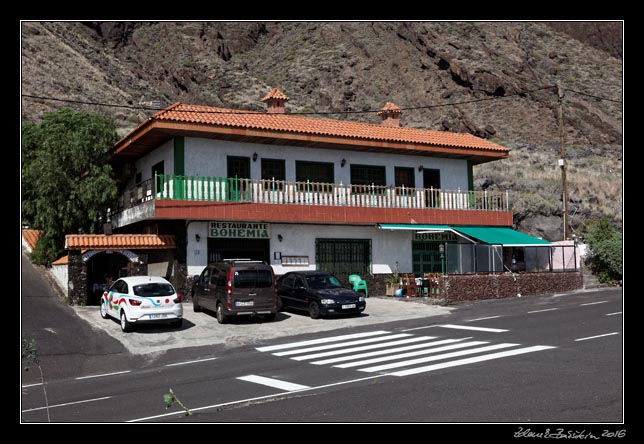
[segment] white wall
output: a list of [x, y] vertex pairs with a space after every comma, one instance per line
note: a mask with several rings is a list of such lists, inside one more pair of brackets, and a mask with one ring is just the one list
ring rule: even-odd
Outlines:
[[64, 293], [65, 296], [68, 296], [68, 264], [61, 265], [52, 265], [50, 272], [53, 276], [58, 284], [60, 288]]
[[[151, 173], [152, 166], [163, 160], [164, 162], [164, 174], [174, 174], [174, 140], [170, 139], [159, 147], [146, 155], [135, 162], [136, 171], [142, 173], [142, 181], [144, 181], [152, 178], [152, 171]], [[130, 185], [134, 185], [135, 176], [131, 180]]]
[[[386, 167], [387, 186], [395, 186], [394, 167], [408, 167], [414, 169], [416, 187], [423, 188], [423, 172], [417, 170], [421, 164], [426, 169], [439, 169], [441, 177], [441, 188], [447, 190], [467, 190], [468, 184], [467, 164], [466, 160], [419, 156], [339, 150], [317, 149], [278, 145], [267, 145], [209, 139], [185, 137], [185, 175], [227, 177], [227, 156], [253, 157], [254, 152], [258, 154], [257, 162], [251, 162], [251, 178], [261, 179], [261, 158], [286, 160], [286, 180], [295, 181], [295, 161], [334, 162], [335, 183], [350, 184], [350, 164], [382, 166]], [[347, 160], [345, 166], [341, 167], [341, 159]], [[166, 172], [171, 171], [166, 160]], [[168, 155], [172, 156], [172, 144]], [[146, 168], [150, 169], [154, 161]]]
[[[399, 272], [412, 272], [412, 262], [411, 243], [414, 232], [408, 231], [390, 231], [378, 229], [374, 226], [321, 225], [303, 224], [270, 224], [271, 229], [270, 248], [271, 264], [278, 275], [291, 271], [306, 269], [315, 270], [315, 238], [361, 239], [371, 239], [372, 251], [372, 270], [374, 274], [391, 273], [397, 265]], [[187, 263], [189, 276], [200, 274], [207, 262], [208, 229], [209, 221], [194, 221], [189, 224], [187, 234]], [[284, 256], [309, 256], [309, 266], [282, 266], [280, 261], [273, 260], [274, 252], [279, 252]], [[198, 243], [195, 237], [197, 233], [201, 238]], [[278, 239], [278, 235], [282, 235], [282, 243]]]

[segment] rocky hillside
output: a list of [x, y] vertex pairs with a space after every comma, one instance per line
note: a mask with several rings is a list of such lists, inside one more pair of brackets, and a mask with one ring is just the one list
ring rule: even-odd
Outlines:
[[[478, 186], [511, 191], [517, 224], [520, 229], [555, 240], [561, 236], [561, 203], [556, 90], [549, 87], [560, 81], [567, 90], [565, 98], [565, 137], [569, 160], [571, 224], [579, 230], [585, 220], [607, 214], [620, 227], [622, 215], [622, 23], [443, 22], [327, 23], [182, 22], [178, 23], [59, 22], [47, 23], [26, 22], [22, 24], [22, 94], [130, 106], [116, 107], [72, 104], [23, 97], [22, 120], [37, 120], [43, 112], [66, 106], [112, 115], [123, 134], [152, 112], [139, 106], [166, 106], [177, 101], [249, 109], [265, 109], [259, 100], [271, 87], [278, 86], [290, 97], [286, 112], [337, 112], [336, 118], [378, 122], [375, 114], [354, 112], [379, 110], [388, 100], [403, 108], [421, 108], [404, 112], [401, 123], [406, 126], [471, 133], [497, 141], [514, 149], [509, 160], [479, 166], [475, 172]], [[585, 93], [618, 101], [603, 100], [578, 93]], [[428, 108], [427, 105], [461, 104]]]

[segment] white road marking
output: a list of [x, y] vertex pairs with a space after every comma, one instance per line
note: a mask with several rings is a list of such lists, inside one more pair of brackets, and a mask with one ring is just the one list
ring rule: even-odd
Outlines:
[[36, 386], [42, 385], [44, 383], [40, 382], [42, 383], [36, 383], [32, 384], [22, 385], [21, 388], [26, 388]]
[[164, 365], [167, 367], [176, 366], [194, 363], [198, 363], [202, 362], [211, 361], [217, 359], [216, 357], [211, 357], [213, 358], [208, 358], [197, 360], [187, 361], [169, 364]]
[[607, 336], [616, 335], [620, 333], [618, 332], [612, 332], [610, 333], [599, 335], [594, 336], [575, 339], [575, 341], [581, 341], [598, 338]]
[[606, 316], [611, 316], [621, 314], [623, 313], [620, 311], [618, 312], [617, 312], [606, 314]]
[[394, 368], [410, 366], [416, 364], [446, 359], [459, 356], [484, 352], [503, 348], [507, 348], [519, 345], [520, 344], [508, 343], [501, 343], [492, 345], [454, 352], [421, 358], [414, 359], [405, 361], [401, 361], [372, 367], [358, 369], [359, 371], [368, 372], [374, 372], [392, 369]]
[[310, 340], [271, 346], [261, 347], [255, 349], [261, 352], [265, 352], [303, 346], [333, 342], [349, 339], [353, 339], [372, 336], [386, 334], [390, 333], [387, 331], [374, 331], [372, 332], [358, 333], [354, 334]]
[[501, 317], [501, 315], [496, 315], [498, 316], [493, 316], [478, 318], [467, 320], [463, 322], [471, 322], [483, 320], [493, 319]]
[[454, 349], [470, 347], [478, 345], [489, 344], [489, 342], [483, 341], [472, 341], [470, 342], [460, 343], [441, 347], [426, 349], [390, 356], [381, 357], [355, 362], [354, 362], [333, 366], [339, 368], [349, 368], [372, 364], [380, 362], [390, 361], [400, 359], [411, 357], [437, 353], [449, 350], [454, 350]]
[[579, 304], [582, 306], [594, 305], [599, 304], [610, 302], [605, 300], [606, 301], [590, 302], [592, 303]]
[[434, 347], [439, 345], [448, 344], [465, 340], [472, 338], [467, 336], [467, 338], [453, 339], [449, 339], [400, 347], [384, 350], [380, 350], [354, 355], [337, 357], [324, 360], [311, 362], [311, 364], [320, 365], [335, 363], [344, 361], [348, 361], [365, 358], [367, 357], [380, 356], [387, 354], [392, 354], [416, 349]]
[[[323, 385], [290, 392], [281, 392], [273, 394], [257, 397], [206, 406], [189, 409], [193, 412], [216, 408], [224, 407], [256, 401], [276, 397], [281, 397], [293, 393], [299, 393], [312, 390], [320, 389], [374, 379], [386, 376], [386, 374], [375, 375], [356, 379]], [[125, 422], [137, 422], [177, 415], [185, 415], [185, 411], [179, 411], [163, 414], [140, 418], [129, 420]]]
[[255, 375], [246, 375], [248, 376], [238, 377], [236, 379], [259, 384], [287, 391], [294, 391], [298, 390], [309, 389], [310, 387], [308, 386], [297, 384], [266, 377]]
[[[319, 358], [333, 355], [350, 353], [358, 351], [389, 347], [390, 346], [403, 344], [430, 340], [436, 338], [429, 336], [419, 337], [405, 339], [362, 346], [330, 351], [295, 357], [290, 359], [299, 361], [303, 360]], [[380, 350], [378, 353], [382, 353]]]
[[475, 357], [467, 358], [449, 362], [420, 367], [389, 373], [389, 375], [398, 376], [406, 376], [440, 369], [463, 365], [516, 355], [539, 351], [554, 348], [556, 348], [551, 346], [534, 346], [501, 352]]
[[58, 334], [56, 330], [54, 328], [48, 327], [43, 329], [49, 332], [54, 334]]
[[364, 339], [340, 343], [305, 348], [303, 349], [291, 350], [283, 352], [274, 353], [275, 356], [285, 356], [302, 353], [324, 350], [343, 347], [351, 345], [357, 345], [376, 342], [381, 341], [411, 336], [410, 334], [396, 334], [394, 335], [382, 336], [375, 338]]
[[399, 330], [404, 332], [408, 331], [411, 331], [423, 329], [436, 327], [439, 325], [432, 325], [428, 326], [425, 326], [413, 328], [410, 328], [401, 330]]
[[22, 410], [23, 413], [28, 412], [46, 409], [47, 408], [54, 408], [84, 403], [91, 402], [108, 399], [112, 397], [111, 396], [107, 396], [105, 397], [97, 398], [79, 401], [61, 404], [51, 405], [47, 407], [47, 406], [35, 408], [30, 409]]
[[92, 375], [74, 378], [77, 380], [80, 380], [108, 376], [130, 373], [132, 371], [130, 370], [126, 370], [128, 371], [123, 371], [110, 373], [94, 375]]
[[505, 329], [499, 329], [491, 328], [477, 327], [465, 326], [450, 324], [441, 324], [443, 325], [438, 325], [438, 327], [467, 330], [481, 331], [490, 332], [506, 332], [509, 330]]
[[547, 308], [549, 309], [544, 309], [531, 311], [527, 312], [528, 314], [533, 313], [539, 313], [544, 312], [557, 310], [559, 308]]

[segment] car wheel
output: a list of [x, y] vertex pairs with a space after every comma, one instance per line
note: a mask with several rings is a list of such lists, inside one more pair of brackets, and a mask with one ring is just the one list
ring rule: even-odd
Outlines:
[[223, 324], [227, 323], [228, 318], [227, 317], [224, 313], [223, 304], [219, 303], [216, 308], [216, 316], [218, 323]]
[[193, 296], [193, 311], [196, 312], [201, 312], [202, 310], [201, 306], [198, 304], [197, 299], [197, 298]]
[[174, 321], [170, 325], [174, 328], [180, 329], [182, 326], [183, 319], [179, 319]]
[[100, 314], [103, 319], [108, 319], [109, 317], [107, 310], [106, 303], [104, 300], [102, 300], [100, 306]]
[[278, 312], [283, 310], [283, 302], [281, 298], [281, 297], [278, 296], [277, 299], [276, 308]]
[[122, 331], [126, 333], [132, 331], [132, 324], [127, 320], [124, 309], [123, 311], [122, 309], [120, 316], [120, 323]]
[[309, 314], [312, 319], [318, 319], [320, 316], [320, 308], [317, 302], [312, 302], [309, 306]]
[[274, 321], [276, 317], [276, 313], [270, 313], [272, 314], [264, 315], [264, 316], [267, 321]]

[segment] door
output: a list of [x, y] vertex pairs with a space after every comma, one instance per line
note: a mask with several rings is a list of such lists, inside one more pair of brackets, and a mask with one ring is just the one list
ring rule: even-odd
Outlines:
[[295, 308], [304, 309], [308, 309], [308, 305], [309, 299], [307, 292], [307, 286], [304, 278], [300, 276], [297, 276], [294, 283], [293, 290], [293, 304]]
[[443, 269], [443, 261], [440, 254], [440, 242], [412, 241], [412, 265], [414, 274], [418, 277], [423, 277], [423, 273], [442, 273]]
[[233, 287], [232, 304], [233, 308], [243, 312], [244, 309], [261, 310], [272, 310], [275, 306], [274, 283], [274, 276], [270, 267], [259, 267], [246, 266], [233, 269]]
[[441, 186], [440, 175], [440, 170], [436, 169], [423, 169], [423, 186], [425, 189], [425, 206], [433, 208], [440, 208], [440, 191]]
[[233, 201], [246, 200], [246, 194], [249, 189], [248, 184], [248, 179], [250, 179], [250, 157], [227, 156], [227, 166], [228, 200]]
[[194, 294], [197, 299], [197, 304], [204, 308], [213, 310], [212, 305], [212, 299], [213, 295], [210, 283], [211, 281], [211, 276], [214, 270], [212, 267], [206, 267], [203, 271], [198, 281], [195, 285]]

